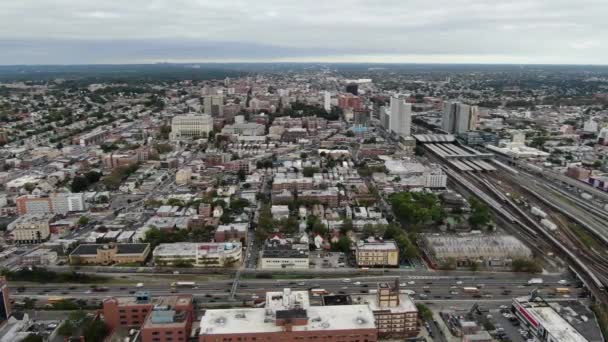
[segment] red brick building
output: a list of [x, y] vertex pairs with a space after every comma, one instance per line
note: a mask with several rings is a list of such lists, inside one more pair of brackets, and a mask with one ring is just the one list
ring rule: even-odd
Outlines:
[[342, 108], [343, 109], [360, 109], [363, 107], [362, 104], [361, 97], [350, 94], [343, 94], [338, 96], [338, 107]]
[[107, 298], [103, 301], [103, 313], [106, 324], [113, 330], [117, 328], [141, 328], [142, 342], [186, 342], [190, 336], [194, 317], [194, 308], [192, 295], [182, 295], [152, 298], [147, 293], [141, 292], [132, 297]]

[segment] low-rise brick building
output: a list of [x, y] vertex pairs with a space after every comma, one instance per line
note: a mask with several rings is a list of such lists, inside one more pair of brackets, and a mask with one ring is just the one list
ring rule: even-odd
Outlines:
[[118, 263], [142, 263], [146, 261], [151, 251], [149, 243], [125, 243], [119, 244], [111, 243], [109, 244], [83, 244], [76, 247], [69, 256], [70, 264], [82, 265], [80, 264], [108, 265]]

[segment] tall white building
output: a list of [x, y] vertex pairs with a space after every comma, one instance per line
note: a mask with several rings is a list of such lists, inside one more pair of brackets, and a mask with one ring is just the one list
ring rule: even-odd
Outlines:
[[412, 104], [404, 102], [407, 95], [393, 95], [390, 100], [390, 107], [389, 130], [399, 135], [406, 136], [410, 136], [411, 132], [411, 124]]
[[476, 128], [479, 115], [479, 108], [476, 106], [471, 106], [455, 101], [447, 101], [444, 106], [444, 110], [442, 120], [442, 129], [449, 133], [455, 134], [464, 133], [470, 130], [474, 130]]
[[589, 132], [594, 133], [598, 132], [599, 127], [597, 122], [590, 118], [588, 121], [584, 122], [583, 132]]
[[198, 138], [207, 137], [209, 133], [213, 130], [213, 120], [210, 114], [186, 114], [184, 115], [177, 115], [172, 119], [171, 128], [171, 139], [175, 140], [193, 138]]
[[331, 109], [331, 95], [329, 91], [325, 91], [324, 96], [324, 108], [328, 113]]

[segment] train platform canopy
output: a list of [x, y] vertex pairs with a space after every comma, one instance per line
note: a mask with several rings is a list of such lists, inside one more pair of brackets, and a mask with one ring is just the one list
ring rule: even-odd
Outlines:
[[417, 135], [413, 135], [417, 142], [422, 143], [450, 143], [455, 141], [456, 140], [454, 135], [448, 134], [419, 134]]

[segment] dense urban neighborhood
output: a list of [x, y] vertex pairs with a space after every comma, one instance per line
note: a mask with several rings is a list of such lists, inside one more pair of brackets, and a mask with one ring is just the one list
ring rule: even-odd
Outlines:
[[405, 341], [605, 341], [608, 324], [608, 67], [285, 64], [269, 65], [160, 64], [145, 66], [115, 66], [116, 71], [19, 67], [0, 67], [0, 267], [3, 276], [0, 289], [0, 341]]

